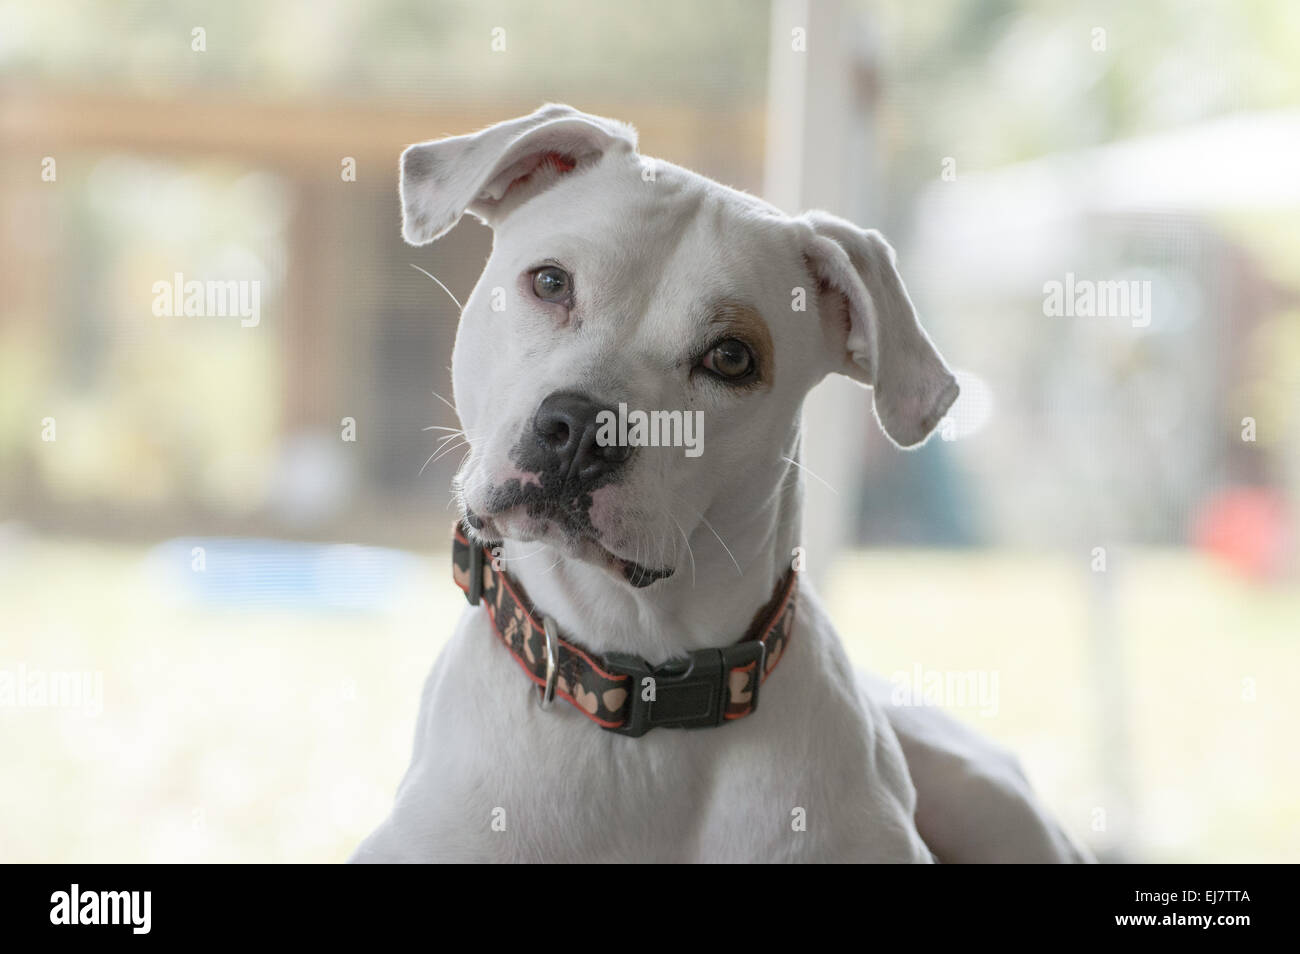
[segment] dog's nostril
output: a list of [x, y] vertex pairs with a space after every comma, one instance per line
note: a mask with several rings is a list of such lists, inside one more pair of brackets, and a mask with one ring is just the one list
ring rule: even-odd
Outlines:
[[633, 448], [627, 444], [599, 445], [595, 449], [596, 456], [605, 461], [612, 464], [621, 463], [627, 460], [631, 455]]
[[565, 421], [555, 420], [544, 424], [540, 429], [540, 435], [545, 442], [554, 448], [559, 449], [568, 444], [571, 432], [569, 425]]
[[559, 472], [567, 479], [573, 477], [583, 480], [592, 480], [610, 473], [630, 458], [634, 448], [625, 444], [600, 444], [602, 414], [613, 414], [613, 410], [603, 406], [584, 394], [573, 392], [555, 392], [545, 398], [538, 407], [533, 423], [538, 448], [544, 458], [536, 469]]

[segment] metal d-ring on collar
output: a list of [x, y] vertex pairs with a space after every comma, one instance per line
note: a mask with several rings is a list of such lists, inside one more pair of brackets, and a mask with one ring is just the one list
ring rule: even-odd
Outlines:
[[543, 694], [539, 702], [541, 709], [548, 710], [553, 706], [558, 676], [558, 645], [559, 641], [556, 624], [551, 616], [543, 616], [543, 624], [546, 641], [547, 667], [546, 672], [546, 681]]

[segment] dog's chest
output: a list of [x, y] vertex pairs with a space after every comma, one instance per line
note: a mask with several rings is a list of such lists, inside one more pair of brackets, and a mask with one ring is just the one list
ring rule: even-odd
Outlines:
[[480, 614], [468, 614], [431, 674], [422, 702], [416, 752], [392, 817], [375, 837], [404, 851], [415, 845], [427, 860], [580, 861], [924, 860], [929, 855], [912, 825], [911, 788], [891, 734], [883, 740], [825, 691], [807, 700], [815, 653], [789, 653], [764, 690], [763, 706], [745, 719], [710, 730], [655, 730], [638, 740], [604, 732], [563, 702], [546, 712], [538, 708], [536, 691], [497, 643]]

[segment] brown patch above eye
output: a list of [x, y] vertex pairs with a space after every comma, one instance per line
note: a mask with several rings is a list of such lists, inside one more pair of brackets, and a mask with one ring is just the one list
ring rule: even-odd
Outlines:
[[774, 348], [770, 331], [766, 322], [754, 308], [739, 302], [727, 300], [716, 304], [711, 311], [709, 322], [709, 337], [711, 342], [733, 337], [749, 346], [753, 353], [757, 367], [756, 386], [761, 387], [771, 387], [775, 371]]

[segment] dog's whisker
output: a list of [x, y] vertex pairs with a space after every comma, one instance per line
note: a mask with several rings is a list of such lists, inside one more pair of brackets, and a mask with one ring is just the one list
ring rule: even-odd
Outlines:
[[798, 468], [805, 473], [811, 476], [822, 484], [833, 493], [839, 496], [839, 492], [828, 482], [815, 473], [810, 469], [790, 457], [782, 456], [782, 460]]
[[459, 313], [463, 312], [463, 307], [459, 301], [446, 285], [435, 276], [421, 267], [413, 263], [410, 263], [412, 268], [414, 268], [433, 280], [452, 300], [456, 305]]
[[[467, 486], [462, 476], [465, 461], [473, 451], [472, 446], [465, 451], [456, 467], [456, 471], [453, 475], [451, 485], [453, 494], [448, 506], [454, 503], [464, 504], [468, 492], [474, 488]], [[480, 473], [470, 475], [477, 478], [477, 486], [481, 486], [488, 482], [485, 474]]]
[[[448, 448], [439, 446], [425, 459], [424, 464], [420, 464], [420, 473], [416, 473], [416, 477], [420, 477], [424, 476], [425, 469], [428, 469], [429, 465], [433, 463], [446, 454]], [[450, 450], [455, 450], [456, 445], [451, 445]]]
[[743, 576], [743, 571], [739, 563], [731, 550], [710, 522], [702, 514], [698, 514], [700, 519], [706, 528], [710, 530], [731, 559], [737, 570], [738, 574]]
[[677, 518], [673, 515], [671, 511], [667, 511], [668, 516], [675, 524], [685, 544], [690, 561], [692, 570], [692, 588], [695, 588], [696, 574], [696, 568], [693, 550], [688, 537]]
[[455, 412], [459, 418], [459, 412], [454, 403], [435, 391], [430, 392]]
[[546, 544], [541, 544], [534, 550], [529, 553], [513, 558], [509, 558], [502, 555], [497, 558], [502, 562], [518, 562], [532, 557], [546, 549]]
[[[452, 451], [462, 446], [466, 446], [469, 442], [462, 439], [462, 443], [459, 444], [455, 443], [450, 444], [436, 451], [433, 460], [435, 461], [442, 458]], [[453, 440], [457, 438], [454, 435]]]
[[556, 558], [549, 567], [548, 566], [544, 572], [548, 573], [554, 570], [555, 568], [563, 558], [563, 554], [557, 550]]
[[[417, 476], [422, 476], [423, 473], [431, 463], [435, 462], [451, 450], [461, 445], [452, 444], [448, 446], [441, 446], [430, 455], [420, 469]], [[455, 439], [459, 435], [452, 435], [451, 439]]]

